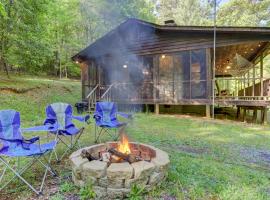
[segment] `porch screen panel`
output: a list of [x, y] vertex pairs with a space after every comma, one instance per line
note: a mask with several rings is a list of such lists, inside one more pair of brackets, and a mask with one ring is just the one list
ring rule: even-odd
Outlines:
[[174, 96], [173, 91], [173, 68], [174, 70], [173, 63], [173, 56], [169, 55], [167, 55], [165, 57], [160, 56], [159, 59], [159, 83], [158, 87], [159, 91], [159, 97], [160, 99], [169, 101], [173, 100]]
[[206, 80], [207, 76], [206, 63], [206, 52], [203, 48], [202, 50], [191, 51], [191, 63], [190, 67], [191, 71], [190, 73], [191, 89], [191, 98], [195, 99], [206, 98], [206, 88], [207, 84]]
[[191, 98], [190, 97], [190, 52], [188, 51], [184, 51], [186, 52], [181, 52], [176, 54], [174, 57], [174, 95], [176, 100], [187, 99]]

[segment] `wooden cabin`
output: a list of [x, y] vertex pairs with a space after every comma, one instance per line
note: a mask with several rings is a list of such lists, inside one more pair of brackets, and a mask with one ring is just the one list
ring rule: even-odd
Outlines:
[[210, 107], [213, 103], [213, 93], [214, 95], [214, 104], [221, 106], [238, 106], [238, 108], [251, 109], [256, 108], [265, 110], [270, 105], [269, 96], [269, 77], [265, 77], [265, 70], [264, 61], [268, 57], [270, 50], [270, 28], [254, 27], [216, 27], [216, 58], [214, 63], [214, 34], [213, 27], [191, 26], [178, 26], [172, 21], [167, 21], [163, 26], [136, 19], [128, 19], [117, 27], [71, 58], [81, 66], [82, 93], [82, 100], [89, 101], [89, 107], [99, 100], [109, 100], [124, 104], [141, 104], [154, 105], [157, 113], [160, 106], [181, 105], [200, 105], [204, 107], [206, 115], [210, 116]]

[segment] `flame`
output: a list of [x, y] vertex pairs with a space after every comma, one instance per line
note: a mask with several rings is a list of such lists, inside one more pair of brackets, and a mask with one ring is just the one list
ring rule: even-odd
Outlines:
[[129, 145], [129, 142], [127, 136], [123, 134], [121, 134], [120, 142], [118, 144], [117, 150], [122, 153], [126, 154], [130, 154], [131, 152]]

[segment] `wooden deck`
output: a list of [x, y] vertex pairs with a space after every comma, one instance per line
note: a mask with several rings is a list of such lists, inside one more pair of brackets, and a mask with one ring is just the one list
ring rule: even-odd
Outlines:
[[[116, 99], [112, 101], [114, 101], [123, 104], [147, 104], [152, 105], [150, 104], [177, 105], [212, 105], [212, 99], [185, 99], [176, 101], [162, 100], [126, 100], [128, 101], [122, 100], [118, 100]], [[266, 107], [270, 106], [270, 100], [245, 100], [225, 99], [215, 99], [215, 105], [226, 106], [243, 106], [262, 107]]]

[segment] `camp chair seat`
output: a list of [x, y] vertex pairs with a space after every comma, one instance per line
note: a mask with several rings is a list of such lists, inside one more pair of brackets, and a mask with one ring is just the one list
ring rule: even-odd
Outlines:
[[117, 140], [119, 136], [119, 134], [114, 133], [115, 137], [108, 131], [113, 130], [116, 132], [117, 130], [118, 129], [127, 125], [127, 122], [120, 122], [117, 117], [117, 115], [119, 115], [127, 119], [131, 119], [133, 115], [127, 113], [117, 112], [117, 107], [115, 103], [113, 102], [97, 102], [96, 104], [96, 108], [93, 118], [94, 116], [95, 122], [95, 142], [97, 143], [100, 137], [103, 133], [107, 133], [108, 134], [115, 140]]
[[[47, 174], [49, 172], [54, 176], [56, 176], [56, 172], [51, 168], [50, 164], [53, 153], [57, 143], [56, 136], [54, 140], [40, 145], [40, 137], [34, 137], [30, 139], [26, 139], [22, 136], [23, 131], [20, 127], [20, 113], [14, 110], [2, 110], [0, 113], [0, 141], [2, 144], [0, 151], [0, 161], [4, 166], [2, 173], [0, 175], [0, 191], [4, 189], [8, 185], [16, 178], [20, 179], [24, 183], [38, 195], [42, 193], [42, 192]], [[39, 163], [45, 169], [44, 172], [39, 189], [34, 188], [22, 175], [24, 173], [34, 165], [35, 163]], [[13, 162], [8, 162], [13, 159], [17, 158], [17, 162], [21, 157], [32, 159], [20, 168], [18, 163], [15, 167]], [[15, 174], [6, 182], [3, 181], [3, 178], [8, 169]], [[41, 131], [48, 130], [47, 125], [42, 127], [33, 127], [28, 130], [30, 131]], [[44, 157], [48, 154], [48, 159]]]
[[26, 148], [21, 145], [19, 145], [14, 148], [5, 148], [5, 147], [0, 150], [0, 156], [18, 157], [33, 156], [41, 155], [46, 153], [48, 151], [53, 150], [56, 144], [56, 141], [53, 141], [48, 143], [42, 144], [30, 144], [30, 146], [27, 142], [27, 148]]
[[49, 105], [46, 108], [46, 118], [44, 122], [44, 126], [48, 127], [48, 132], [52, 134], [56, 134], [58, 138], [58, 143], [63, 143], [66, 147], [66, 148], [64, 152], [60, 157], [56, 154], [55, 153], [57, 161], [61, 161], [67, 153], [75, 149], [81, 148], [79, 141], [80, 138], [84, 130], [84, 126], [80, 128], [76, 127], [77, 126], [73, 123], [73, 119], [83, 123], [89, 123], [90, 115], [80, 116], [74, 116], [73, 114], [73, 110], [71, 105], [66, 103], [54, 103]]

